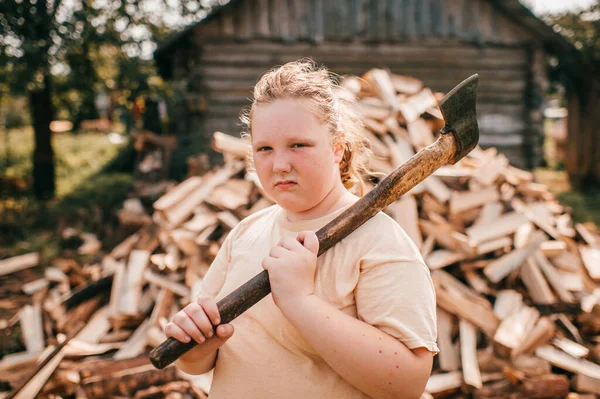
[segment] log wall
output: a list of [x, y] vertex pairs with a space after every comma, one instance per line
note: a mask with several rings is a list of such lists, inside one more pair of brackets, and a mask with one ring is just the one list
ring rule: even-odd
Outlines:
[[358, 0], [270, 0], [238, 1], [196, 29], [191, 37], [191, 49], [187, 48], [186, 62], [176, 62], [174, 78], [187, 81], [186, 103], [191, 111], [188, 129], [197, 136], [208, 138], [216, 129], [237, 136], [240, 131], [238, 116], [241, 108], [249, 104], [253, 86], [261, 75], [271, 67], [304, 57], [310, 57], [339, 74], [361, 74], [373, 67], [387, 67], [394, 73], [413, 76], [422, 80], [426, 87], [445, 92], [473, 73], [480, 74], [480, 87], [478, 91], [478, 113], [483, 146], [495, 146], [508, 155], [512, 162], [521, 167], [530, 167], [538, 161], [541, 150], [541, 88], [544, 84], [543, 56], [530, 33], [513, 23], [496, 10], [488, 0], [396, 0], [380, 1]]

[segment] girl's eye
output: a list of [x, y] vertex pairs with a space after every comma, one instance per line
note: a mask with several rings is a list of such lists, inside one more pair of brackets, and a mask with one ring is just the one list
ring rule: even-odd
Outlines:
[[300, 143], [296, 143], [291, 146], [294, 148], [299, 148], [307, 146], [305, 145], [307, 144]]
[[257, 152], [258, 151], [259, 152], [266, 151], [271, 149], [271, 147], [268, 147], [267, 146], [263, 147], [258, 148]]

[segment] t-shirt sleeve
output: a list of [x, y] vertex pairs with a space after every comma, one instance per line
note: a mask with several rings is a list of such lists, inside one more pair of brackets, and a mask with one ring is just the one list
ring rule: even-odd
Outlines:
[[231, 248], [233, 239], [237, 229], [234, 228], [225, 239], [218, 252], [203, 280], [200, 291], [200, 294], [210, 296], [214, 298], [218, 295], [224, 285], [228, 269], [231, 259]]
[[410, 349], [425, 347], [436, 355], [439, 351], [437, 344], [436, 296], [429, 270], [418, 254], [413, 258], [405, 258], [395, 255], [402, 252], [402, 245], [394, 251], [384, 248], [372, 248], [360, 261], [360, 275], [355, 291], [355, 299], [359, 318], [398, 339]]

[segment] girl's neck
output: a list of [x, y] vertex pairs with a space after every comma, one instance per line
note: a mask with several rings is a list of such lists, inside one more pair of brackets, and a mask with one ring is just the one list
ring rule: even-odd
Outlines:
[[321, 202], [314, 207], [301, 212], [292, 212], [286, 209], [287, 215], [287, 219], [291, 222], [314, 219], [327, 215], [345, 206], [355, 202], [358, 198], [347, 190], [340, 181], [339, 181], [323, 199]]

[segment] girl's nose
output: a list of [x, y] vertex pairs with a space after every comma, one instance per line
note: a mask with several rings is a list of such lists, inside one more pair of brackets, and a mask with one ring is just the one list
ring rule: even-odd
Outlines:
[[274, 155], [273, 166], [273, 172], [276, 173], [289, 173], [291, 170], [291, 163], [288, 157], [283, 153], [275, 153]]

